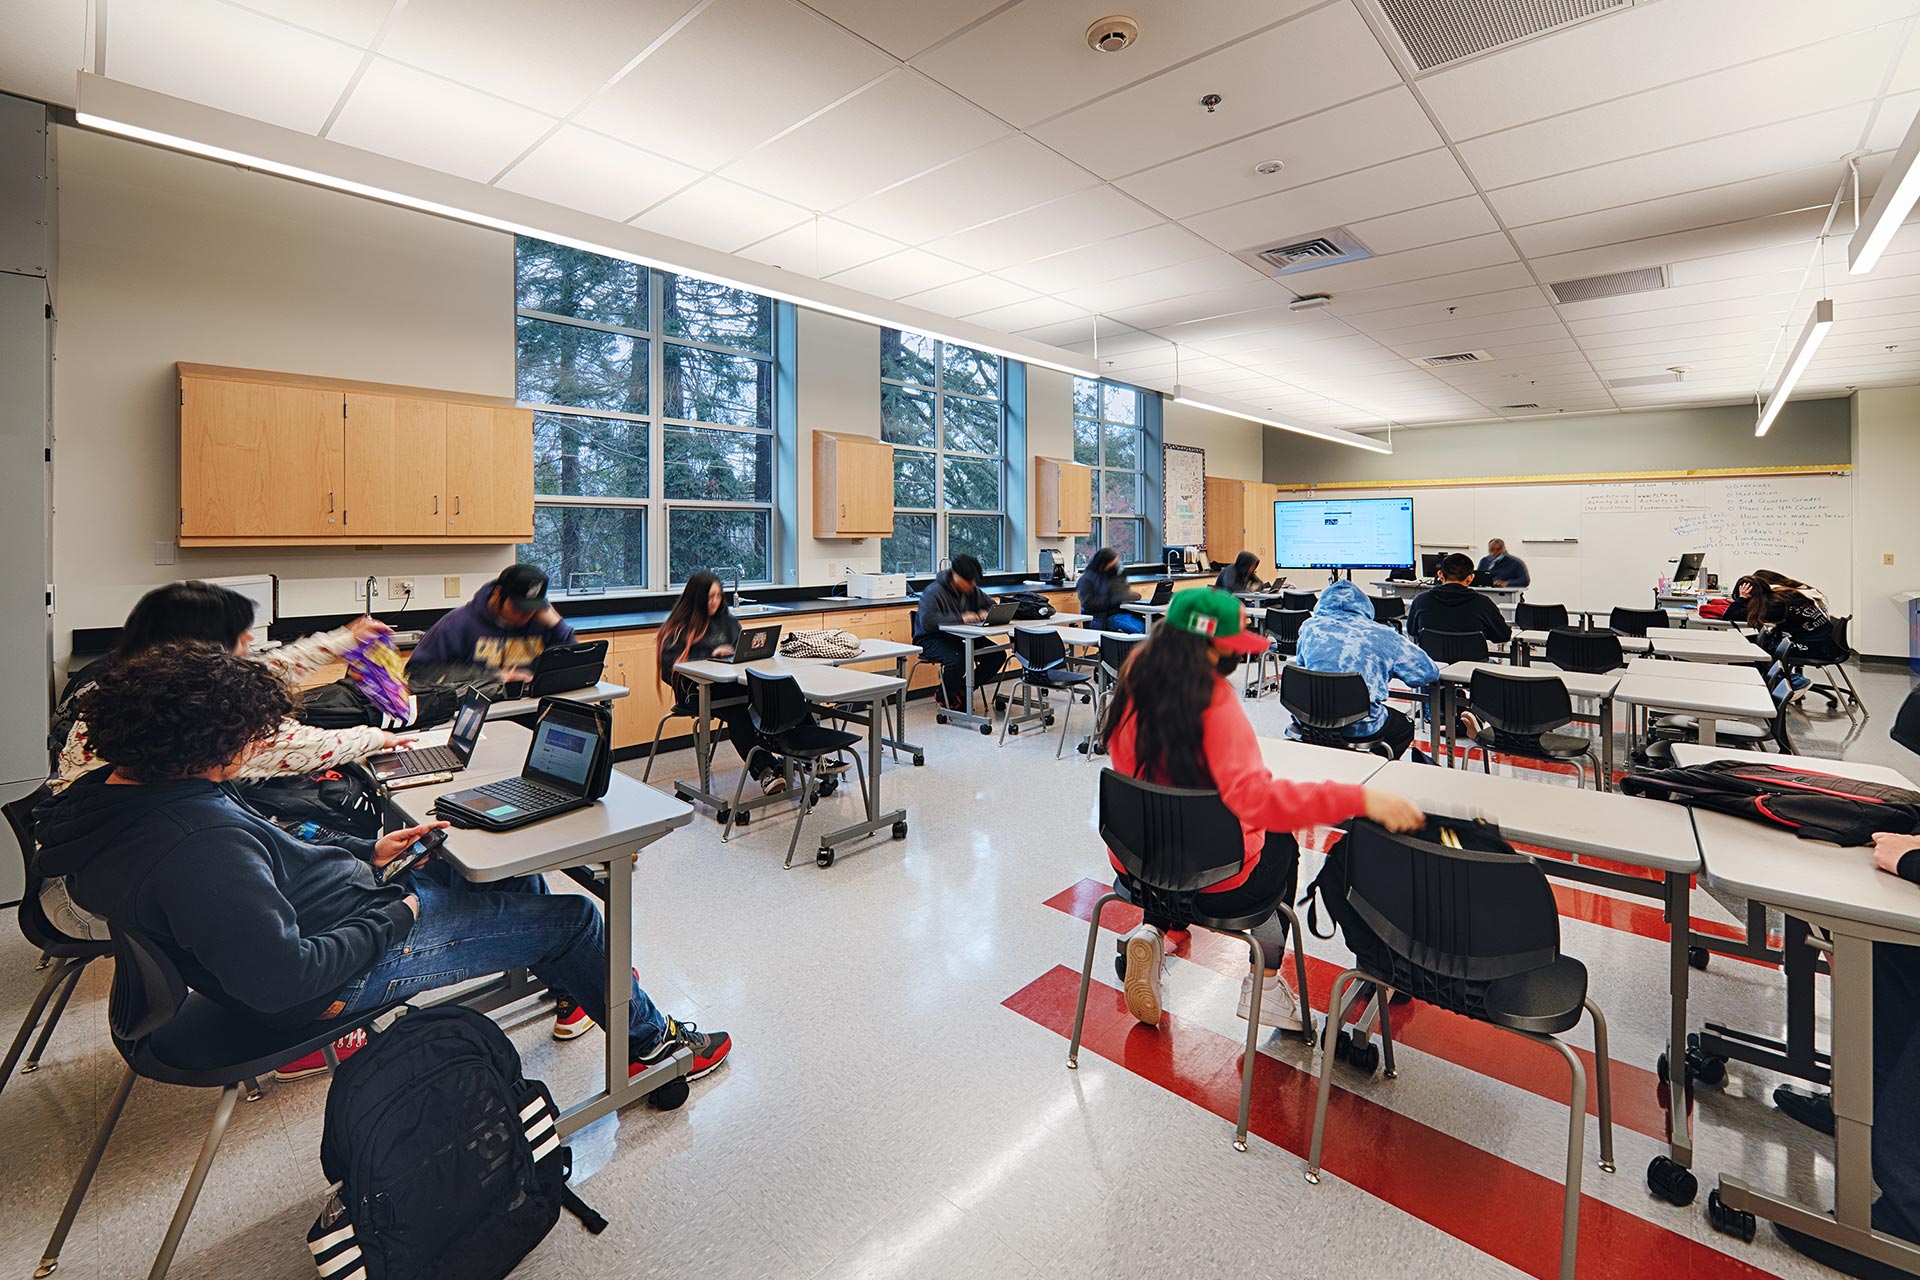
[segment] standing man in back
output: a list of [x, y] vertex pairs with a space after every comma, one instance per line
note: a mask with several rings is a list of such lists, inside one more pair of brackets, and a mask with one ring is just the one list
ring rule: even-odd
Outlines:
[[1530, 574], [1524, 561], [1510, 554], [1503, 539], [1493, 537], [1487, 545], [1487, 555], [1480, 560], [1473, 576], [1473, 585], [1525, 588], [1530, 585]]
[[575, 631], [547, 601], [548, 575], [532, 564], [518, 563], [508, 567], [464, 605], [448, 613], [432, 626], [409, 656], [408, 666], [463, 665], [483, 666], [501, 674], [502, 679], [530, 679], [532, 666], [547, 646], [573, 643]]
[[1451, 553], [1442, 558], [1438, 567], [1440, 584], [1420, 594], [1409, 607], [1406, 622], [1407, 635], [1416, 641], [1424, 629], [1446, 632], [1483, 634], [1490, 644], [1506, 644], [1512, 637], [1511, 627], [1491, 599], [1468, 585], [1475, 573], [1473, 562], [1463, 553]]
[[[965, 648], [960, 640], [944, 633], [943, 626], [984, 622], [991, 603], [978, 586], [983, 570], [976, 557], [964, 553], [952, 559], [950, 569], [940, 572], [921, 595], [914, 639], [926, 658], [942, 665], [941, 706], [954, 710], [970, 710], [966, 705]], [[1004, 649], [996, 645], [976, 645], [974, 667], [976, 688], [994, 679], [1008, 660]]]

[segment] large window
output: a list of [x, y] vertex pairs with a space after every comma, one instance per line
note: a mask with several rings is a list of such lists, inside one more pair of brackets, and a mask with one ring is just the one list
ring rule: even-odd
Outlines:
[[1074, 382], [1074, 460], [1093, 468], [1093, 533], [1075, 540], [1075, 560], [1083, 563], [1100, 546], [1111, 546], [1119, 553], [1122, 563], [1137, 563], [1156, 558], [1147, 541], [1147, 523], [1144, 517], [1147, 465], [1151, 450], [1159, 447], [1148, 427], [1143, 393], [1131, 386], [1077, 377]]
[[557, 591], [613, 590], [680, 584], [700, 568], [763, 583], [773, 578], [775, 305], [754, 293], [523, 237], [516, 242], [517, 395], [535, 411], [535, 537], [518, 553], [547, 570]]
[[907, 331], [881, 330], [881, 387], [882, 437], [894, 446], [895, 514], [893, 534], [882, 542], [882, 571], [916, 574], [933, 573], [939, 560], [970, 552], [988, 572], [1000, 570], [1006, 563], [1007, 520], [1006, 469], [1006, 367], [999, 356]]

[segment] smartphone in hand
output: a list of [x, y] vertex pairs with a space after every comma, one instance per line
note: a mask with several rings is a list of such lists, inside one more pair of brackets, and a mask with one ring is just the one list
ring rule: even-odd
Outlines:
[[447, 829], [436, 828], [417, 839], [398, 855], [377, 870], [376, 874], [382, 885], [391, 884], [426, 860], [447, 841]]

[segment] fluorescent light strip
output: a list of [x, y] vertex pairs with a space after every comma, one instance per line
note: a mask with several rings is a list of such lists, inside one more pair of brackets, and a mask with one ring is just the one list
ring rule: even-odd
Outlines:
[[83, 111], [76, 111], [76, 122], [85, 127], [170, 149], [255, 169], [286, 178], [507, 233], [532, 237], [654, 268], [687, 274], [878, 327], [908, 329], [944, 341], [1079, 377], [1098, 378], [1101, 373], [1089, 366], [1078, 366], [996, 346], [978, 339], [954, 336], [918, 322], [894, 320], [880, 314], [847, 307], [763, 284], [734, 280], [707, 270], [692, 271], [672, 262], [613, 246], [548, 230], [537, 225], [502, 219], [468, 208], [433, 201], [390, 189], [169, 133]]
[[1849, 243], [1848, 256], [1850, 274], [1860, 275], [1871, 271], [1920, 199], [1920, 117], [1915, 118]]
[[1832, 299], [1821, 299], [1816, 304], [1807, 324], [1794, 348], [1773, 393], [1760, 412], [1755, 431], [1756, 438], [1765, 436], [1816, 353], [1820, 343], [1834, 322]]
[[1174, 399], [1180, 404], [1229, 416], [1328, 442], [1389, 455], [1394, 452], [1390, 446], [1355, 433], [1336, 428], [1313, 428], [1285, 422], [1258, 414], [1248, 409], [1232, 407], [1217, 401], [1201, 400], [1188, 395], [1177, 385], [1174, 390]]

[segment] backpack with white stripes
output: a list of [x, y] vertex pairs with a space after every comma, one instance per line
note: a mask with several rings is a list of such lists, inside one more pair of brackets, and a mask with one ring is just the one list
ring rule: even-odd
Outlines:
[[567, 1188], [571, 1154], [555, 1128], [558, 1113], [545, 1083], [523, 1079], [518, 1051], [490, 1018], [462, 1006], [446, 1005], [406, 1014], [339, 1067], [327, 1101], [321, 1155], [324, 1174], [333, 1184], [326, 1204], [307, 1236], [321, 1280], [500, 1280], [547, 1235], [565, 1207], [596, 1235], [607, 1224]]

